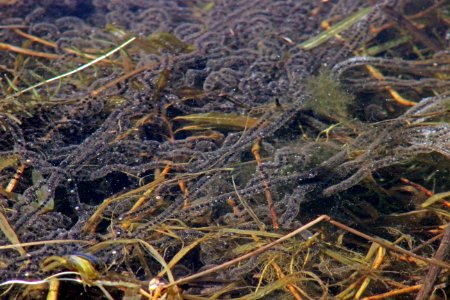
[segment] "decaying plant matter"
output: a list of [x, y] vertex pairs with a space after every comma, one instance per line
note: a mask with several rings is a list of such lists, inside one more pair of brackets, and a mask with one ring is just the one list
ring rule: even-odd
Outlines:
[[352, 0], [162, 1], [19, 1], [0, 2], [0, 7], [9, 18], [0, 19], [0, 280], [1, 297], [16, 299], [39, 298], [55, 299], [70, 292], [68, 297], [119, 299], [381, 299], [396, 297], [403, 299], [443, 299], [448, 291], [449, 202], [450, 142], [449, 43], [450, 5], [445, 1], [374, 1]]

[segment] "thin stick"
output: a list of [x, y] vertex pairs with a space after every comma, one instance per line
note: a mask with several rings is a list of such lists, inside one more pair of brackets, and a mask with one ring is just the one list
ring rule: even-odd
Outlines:
[[[428, 274], [424, 277], [423, 284], [418, 294], [415, 299], [418, 300], [423, 300], [430, 299], [431, 294], [433, 290], [433, 287], [440, 272], [441, 272], [442, 267], [433, 265], [429, 267]], [[449, 255], [450, 243], [450, 223], [448, 223], [444, 231], [444, 236], [443, 236], [439, 247], [434, 257], [436, 260], [445, 261]]]
[[136, 37], [132, 37], [117, 47], [105, 54], [78, 68], [57, 76], [46, 80], [29, 87], [18, 92], [12, 95], [7, 97], [8, 98], [16, 97], [26, 92], [46, 84], [63, 78], [69, 76], [85, 69], [104, 59], [109, 56], [117, 52], [132, 42], [136, 39]]
[[61, 55], [36, 51], [12, 45], [5, 43], [0, 43], [0, 50], [3, 50], [10, 51], [26, 55], [51, 59], [58, 59], [62, 57]]
[[367, 297], [366, 297], [361, 300], [375, 300], [388, 298], [392, 298], [394, 296], [409, 293], [416, 291], [420, 289], [422, 285], [414, 285], [416, 286], [412, 286], [396, 290], [385, 293]]
[[423, 31], [418, 28], [410, 21], [403, 15], [395, 10], [388, 6], [381, 6], [384, 13], [388, 16], [396, 23], [397, 23], [400, 28], [406, 30], [410, 34], [418, 41], [435, 51], [438, 51], [442, 50], [442, 46], [437, 42], [426, 35]]
[[[435, 3], [431, 6], [422, 11], [421, 11], [414, 15], [408, 16], [404, 16], [410, 21], [425, 17], [426, 16], [434, 11], [440, 6], [445, 3], [446, 0], [440, 0]], [[389, 29], [395, 26], [396, 22], [390, 22], [385, 24], [380, 27], [375, 28], [371, 28], [370, 31], [373, 35], [375, 35], [384, 30]]]
[[[287, 288], [291, 293], [293, 297], [297, 300], [302, 300], [302, 298], [297, 291], [295, 285], [291, 283], [287, 283]], [[285, 277], [285, 276], [281, 269], [279, 265], [274, 262], [272, 262], [272, 265], [276, 271], [277, 274], [280, 280], [281, 279]]]
[[416, 252], [422, 248], [428, 245], [429, 245], [435, 241], [443, 237], [443, 233], [439, 233], [439, 234], [435, 236], [424, 242], [416, 247], [412, 249], [411, 248], [411, 252], [415, 253]]
[[258, 166], [262, 184], [266, 199], [268, 204], [270, 215], [274, 229], [277, 230], [279, 229], [279, 224], [277, 214], [276, 214], [272, 196], [269, 185], [267, 181], [264, 176], [264, 174], [261, 167], [260, 146], [261, 141], [259, 137], [255, 142], [251, 150], [251, 151], [254, 156]]
[[158, 63], [154, 63], [154, 62], [141, 67], [136, 69], [117, 78], [111, 81], [95, 90], [90, 93], [90, 95], [94, 97], [97, 96], [104, 91], [109, 88], [114, 86], [119, 83], [140, 73], [146, 70], [155, 68], [160, 64]]
[[20, 28], [25, 29], [29, 27], [28, 25], [14, 24], [10, 24], [12, 25], [0, 25], [0, 29], [11, 29]]
[[357, 230], [347, 226], [339, 222], [333, 220], [332, 221], [330, 217], [327, 221], [331, 224], [349, 232], [361, 237], [365, 239], [379, 244], [384, 247], [403, 254], [417, 259], [427, 263], [445, 268], [450, 268], [450, 264], [440, 260], [433, 258], [431, 259], [420, 256], [402, 248], [398, 246], [392, 244], [380, 238], [372, 237]]
[[19, 35], [34, 42], [42, 44], [49, 47], [56, 48], [58, 48], [57, 47], [56, 43], [53, 43], [43, 39], [29, 34], [19, 29], [14, 29], [14, 32]]
[[400, 178], [400, 182], [401, 181], [409, 185], [422, 192], [427, 196], [430, 197], [434, 195], [434, 193], [421, 185], [411, 181], [405, 178]]
[[22, 164], [17, 170], [14, 176], [10, 181], [5, 189], [6, 192], [13, 192], [13, 191], [21, 177], [26, 167], [26, 164]]
[[246, 259], [260, 254], [274, 246], [293, 237], [298, 234], [321, 222], [325, 220], [330, 220], [330, 216], [322, 215], [310, 222], [303, 226], [280, 238], [253, 251], [229, 261], [201, 272], [182, 278], [174, 282], [175, 283], [165, 285], [164, 288], [167, 288], [174, 285], [177, 285], [188, 282], [193, 280], [218, 271], [238, 263], [239, 262]]
[[[26, 33], [19, 29], [14, 29], [14, 32], [19, 35], [32, 41], [32, 42], [39, 43], [46, 46], [57, 49], [58, 47], [56, 43], [48, 41], [43, 39]], [[74, 54], [78, 56], [80, 56], [84, 58], [95, 59], [98, 57], [96, 56], [85, 53], [81, 53], [75, 50], [68, 48], [64, 47], [63, 50], [69, 53]], [[107, 62], [111, 63], [111, 61], [103, 60], [103, 62]]]

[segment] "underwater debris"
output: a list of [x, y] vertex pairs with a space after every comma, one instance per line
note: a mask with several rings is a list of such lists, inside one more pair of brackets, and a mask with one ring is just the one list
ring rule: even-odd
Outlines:
[[[448, 45], [448, 6], [441, 1], [374, 1], [369, 8], [364, 0], [338, 1], [175, 1], [21, 1], [2, 8], [7, 16], [0, 23], [0, 288], [3, 297], [14, 299], [62, 297], [96, 299], [381, 299], [389, 297], [444, 299], [449, 288], [446, 276], [449, 265], [443, 253], [447, 244], [449, 220], [450, 129], [449, 64]], [[410, 32], [412, 27], [421, 29], [419, 35]], [[424, 42], [424, 34], [434, 45]]]

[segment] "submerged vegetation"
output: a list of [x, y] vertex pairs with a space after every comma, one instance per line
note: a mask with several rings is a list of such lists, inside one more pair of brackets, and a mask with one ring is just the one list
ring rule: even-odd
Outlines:
[[445, 299], [449, 293], [450, 201], [450, 80], [449, 28], [450, 6], [447, 1], [367, 1], [360, 0], [306, 1], [263, 0], [253, 1], [106, 1], [17, 1], [0, 1], [0, 7], [7, 18], [0, 19], [0, 294], [5, 299], [228, 299]]
[[343, 121], [349, 118], [348, 108], [352, 104], [353, 96], [344, 90], [343, 89], [340, 82], [329, 69], [321, 69], [318, 75], [310, 78], [307, 82], [306, 88], [310, 95], [310, 98], [305, 101], [303, 108], [306, 109], [312, 109], [318, 113], [338, 120]]

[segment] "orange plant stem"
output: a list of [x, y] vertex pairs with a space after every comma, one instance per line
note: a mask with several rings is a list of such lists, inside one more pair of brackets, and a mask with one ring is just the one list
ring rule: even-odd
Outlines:
[[[288, 283], [286, 287], [291, 293], [296, 300], [302, 300], [301, 296], [298, 293], [296, 289], [293, 284]], [[272, 265], [276, 271], [277, 275], [280, 279], [285, 277], [285, 276], [281, 269], [279, 265], [274, 262], [272, 262]]]
[[165, 176], [169, 173], [171, 168], [171, 164], [167, 164], [166, 166], [160, 174], [156, 177], [152, 183], [154, 183], [154, 184], [150, 186], [148, 190], [144, 192], [144, 193], [133, 206], [129, 211], [129, 213], [135, 212], [145, 201], [149, 195], [153, 192], [157, 185], [161, 184], [165, 179]]
[[416, 189], [422, 192], [429, 197], [433, 196], [434, 194], [433, 192], [427, 189], [421, 185], [416, 183], [412, 182], [405, 178], [400, 178], [401, 181], [409, 185], [410, 185]]
[[[58, 48], [57, 44], [29, 34], [24, 32], [23, 31], [19, 29], [15, 29], [14, 32], [19, 35], [33, 42], [41, 44], [55, 49]], [[98, 57], [93, 55], [92, 55], [84, 53], [80, 54], [80, 52], [78, 52], [72, 49], [68, 48], [62, 48], [65, 52], [73, 54], [91, 59], [95, 59]], [[103, 63], [111, 63], [111, 61], [106, 59], [102, 60]]]
[[189, 191], [186, 185], [186, 183], [183, 179], [179, 179], [178, 182], [179, 187], [182, 192], [184, 197], [184, 201], [183, 208], [188, 208], [190, 204], [189, 195]]
[[[388, 86], [385, 89], [391, 96], [395, 102], [401, 105], [411, 107], [416, 105], [416, 103], [412, 101], [408, 100], [404, 98], [395, 90], [392, 87]], [[370, 65], [366, 65], [366, 68], [371, 75], [373, 77], [378, 80], [384, 80], [384, 76], [383, 75], [379, 70], [374, 67]]]
[[18, 53], [30, 56], [32, 56], [50, 59], [58, 59], [62, 57], [61, 55], [54, 54], [42, 52], [40, 52], [28, 49], [23, 48], [8, 44], [4, 43], [0, 43], [0, 50], [4, 50]]
[[[269, 207], [270, 215], [274, 229], [277, 230], [279, 229], [279, 225], [278, 218], [275, 211], [273, 200], [269, 186], [268, 182], [264, 179], [263, 175], [260, 171], [261, 178], [261, 182], [262, 182], [265, 195]], [[260, 147], [260, 139], [258, 139], [254, 144], [251, 151], [254, 156], [258, 166], [259, 167], [261, 166]]]
[[14, 176], [10, 181], [5, 189], [6, 192], [13, 192], [13, 191], [21, 177], [26, 167], [26, 164], [22, 164], [17, 170]]
[[362, 300], [375, 300], [389, 298], [395, 296], [409, 293], [414, 292], [419, 290], [422, 286], [420, 283], [419, 285], [417, 285], [409, 287], [391, 291], [386, 293], [376, 295], [363, 298]]

